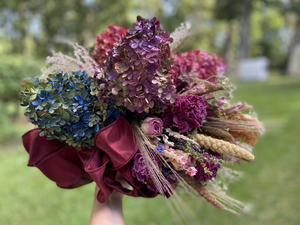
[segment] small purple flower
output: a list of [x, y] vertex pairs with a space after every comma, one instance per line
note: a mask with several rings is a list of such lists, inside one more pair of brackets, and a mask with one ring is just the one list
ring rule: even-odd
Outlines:
[[[205, 167], [213, 174], [205, 173], [203, 166], [198, 161], [197, 165], [197, 169], [198, 171], [196, 175], [198, 180], [201, 181], [205, 182], [214, 178], [217, 176], [217, 172], [218, 170], [221, 166], [219, 163], [215, 164], [212, 161], [208, 160], [203, 163], [205, 163]], [[217, 153], [213, 153], [215, 154], [207, 154], [204, 156], [208, 159], [211, 159], [209, 158], [214, 157], [218, 159], [221, 159], [221, 156]]]
[[[134, 156], [133, 158], [134, 162], [132, 168], [131, 167], [132, 176], [136, 178], [137, 178], [137, 180], [143, 183], [146, 183], [147, 188], [152, 191], [157, 193], [160, 191], [158, 191], [156, 186], [151, 177], [149, 171], [143, 158], [141, 153], [137, 152]], [[162, 163], [159, 158], [156, 155], [155, 157], [151, 159], [154, 161], [161, 170], [162, 174], [163, 174], [170, 184], [172, 184], [176, 181], [176, 177], [175, 176], [169, 168], [164, 167]], [[168, 191], [163, 187], [162, 187], [164, 191]]]
[[159, 153], [163, 153], [164, 151], [163, 145], [164, 146], [162, 143], [158, 142], [158, 146], [156, 146], [156, 150], [157, 149]]
[[143, 183], [147, 180], [151, 178], [150, 173], [149, 175], [149, 170], [148, 170], [141, 153], [139, 153], [139, 152], [135, 154], [133, 158], [134, 159], [134, 163], [131, 170], [132, 172], [132, 176], [136, 178], [141, 182]]

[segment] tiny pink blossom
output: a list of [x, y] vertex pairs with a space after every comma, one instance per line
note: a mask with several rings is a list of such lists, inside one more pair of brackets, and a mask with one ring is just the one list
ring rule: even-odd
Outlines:
[[183, 155], [178, 152], [175, 150], [171, 148], [167, 148], [162, 154], [169, 159], [167, 160], [170, 161], [176, 170], [185, 170], [186, 165], [188, 162]]
[[190, 166], [197, 164], [196, 163], [196, 159], [190, 154], [189, 153], [187, 160], [187, 165]]
[[186, 172], [189, 176], [195, 176], [197, 173], [198, 172], [196, 168], [194, 167], [189, 167]]
[[163, 122], [160, 118], [154, 117], [147, 117], [143, 122], [142, 120], [141, 128], [144, 133], [150, 135], [160, 135], [162, 132]]
[[182, 157], [181, 155], [179, 164], [183, 166], [187, 164], [187, 162], [183, 156]]
[[169, 149], [170, 147], [171, 146], [167, 143], [164, 144], [164, 149]]

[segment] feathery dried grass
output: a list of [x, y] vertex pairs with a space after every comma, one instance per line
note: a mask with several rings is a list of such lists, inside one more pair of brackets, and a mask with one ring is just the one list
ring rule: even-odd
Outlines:
[[264, 132], [264, 128], [261, 122], [259, 122], [257, 118], [251, 116], [246, 114], [242, 114], [241, 112], [236, 112], [238, 113], [233, 113], [229, 115], [226, 115], [227, 118], [225, 119], [213, 117], [207, 117], [206, 120], [203, 125], [206, 126], [218, 128], [223, 130], [227, 130], [233, 137], [241, 141], [243, 141], [255, 146], [258, 139], [258, 136], [262, 134]]
[[[214, 84], [206, 80], [199, 79], [195, 77], [194, 76], [194, 81], [197, 82], [197, 85], [189, 89], [182, 93], [181, 92], [182, 97], [184, 95], [191, 95], [189, 94], [196, 95], [206, 95], [215, 92], [224, 90], [224, 87], [216, 84]], [[208, 77], [211, 78], [213, 77]], [[210, 95], [209, 97], [211, 97]], [[205, 97], [206, 99], [206, 96]]]
[[165, 131], [169, 133], [168, 134], [176, 138], [182, 139], [189, 142], [196, 144], [198, 143], [192, 139], [191, 139], [186, 136], [182, 135], [179, 133], [173, 131], [169, 128], [164, 129], [167, 130]]
[[190, 33], [191, 25], [190, 23], [186, 22], [181, 24], [180, 27], [176, 28], [174, 32], [170, 35], [173, 40], [173, 41], [170, 45], [170, 50], [173, 52], [175, 52], [183, 43], [186, 40]]
[[92, 77], [93, 77], [95, 73], [95, 69], [97, 65], [97, 64], [89, 55], [88, 51], [83, 47], [77, 44], [76, 44], [71, 43], [73, 44], [71, 44], [74, 49], [74, 54], [75, 58], [67, 55], [65, 55], [60, 52], [52, 52], [53, 56], [48, 56], [46, 59], [46, 63], [48, 64], [49, 68], [42, 70], [42, 76], [40, 76], [44, 79], [47, 79], [48, 75], [53, 74], [57, 74], [63, 71], [64, 73], [68, 73], [75, 72], [79, 70], [83, 70], [87, 72], [91, 78]]

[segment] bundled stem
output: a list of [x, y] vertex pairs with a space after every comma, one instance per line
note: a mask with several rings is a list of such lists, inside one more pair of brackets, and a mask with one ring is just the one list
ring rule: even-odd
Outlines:
[[217, 200], [216, 199], [204, 186], [193, 177], [190, 176], [184, 173], [181, 174], [181, 175], [184, 180], [194, 189], [205, 199], [210, 203], [215, 206], [221, 209], [225, 209], [225, 207]]

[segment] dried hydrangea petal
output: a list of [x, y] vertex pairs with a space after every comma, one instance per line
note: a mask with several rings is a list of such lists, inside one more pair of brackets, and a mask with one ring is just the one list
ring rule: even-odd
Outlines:
[[[107, 62], [106, 77], [99, 83], [106, 83], [105, 87], [102, 85], [99, 92], [99, 98], [104, 99], [112, 95], [115, 100], [122, 103], [125, 107], [131, 111], [136, 111], [140, 113], [144, 111], [148, 112], [150, 108], [154, 107], [155, 102], [166, 106], [173, 99], [176, 91], [169, 73], [170, 69], [170, 49], [169, 45], [172, 41], [169, 33], [162, 29], [158, 19], [154, 18], [150, 20], [138, 17], [135, 28], [128, 31], [124, 37], [118, 42], [114, 46], [109, 55]], [[115, 87], [120, 87], [118, 91]]]

